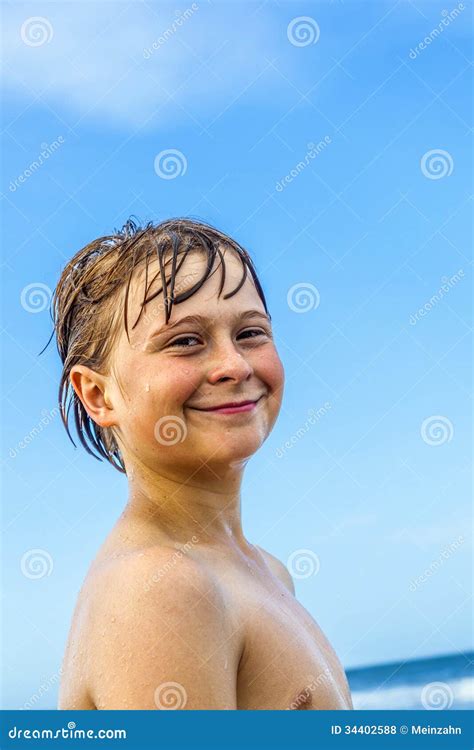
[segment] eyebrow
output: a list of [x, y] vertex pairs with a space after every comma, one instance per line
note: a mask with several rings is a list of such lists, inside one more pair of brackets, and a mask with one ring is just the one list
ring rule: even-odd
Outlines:
[[[189, 323], [204, 324], [212, 322], [214, 319], [206, 316], [196, 315], [188, 315], [170, 324], [168, 324], [156, 331], [154, 331], [150, 334], [149, 338], [168, 332], [183, 324]], [[271, 323], [271, 316], [268, 315], [258, 310], [249, 310], [236, 315], [235, 320], [245, 319], [258, 316]]]

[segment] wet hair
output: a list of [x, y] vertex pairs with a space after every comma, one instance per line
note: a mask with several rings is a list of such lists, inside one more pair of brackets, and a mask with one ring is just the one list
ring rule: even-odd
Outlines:
[[[170, 219], [157, 224], [150, 222], [141, 226], [132, 216], [120, 230], [114, 230], [114, 234], [96, 239], [77, 252], [64, 268], [51, 300], [51, 313], [54, 329], [44, 351], [55, 333], [57, 347], [63, 366], [59, 388], [58, 400], [61, 417], [67, 433], [74, 446], [69, 424], [69, 413], [72, 408], [76, 430], [80, 441], [88, 453], [98, 460], [107, 459], [120, 473], [125, 473], [125, 465], [113, 429], [96, 424], [88, 414], [70, 381], [71, 369], [76, 365], [84, 365], [102, 374], [109, 372], [110, 356], [121, 329], [120, 324], [121, 312], [129, 343], [128, 302], [131, 282], [135, 272], [144, 272], [144, 293], [140, 312], [131, 329], [138, 323], [147, 303], [163, 293], [162, 307], [166, 325], [169, 321], [173, 305], [183, 302], [197, 292], [214, 272], [221, 268], [221, 279], [218, 294], [220, 298], [225, 282], [225, 252], [228, 248], [237, 255], [242, 264], [242, 278], [235, 289], [223, 296], [224, 300], [236, 294], [244, 284], [249, 272], [266, 312], [270, 316], [264, 294], [252, 260], [248, 252], [229, 236], [209, 224], [189, 218]], [[203, 275], [194, 285], [179, 293], [176, 286], [176, 275], [189, 252], [199, 252], [205, 255], [206, 265]], [[159, 270], [149, 281], [149, 263], [158, 258]], [[161, 287], [151, 295], [150, 288], [158, 277]], [[221, 262], [213, 271], [216, 258]]]

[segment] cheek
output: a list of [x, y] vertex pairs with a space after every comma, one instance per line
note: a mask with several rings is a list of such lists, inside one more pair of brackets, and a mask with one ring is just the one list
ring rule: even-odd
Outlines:
[[202, 371], [177, 358], [173, 361], [169, 360], [166, 364], [166, 368], [159, 372], [155, 368], [140, 377], [141, 389], [141, 401], [146, 408], [153, 402], [156, 412], [176, 413], [188, 399], [190, 399], [202, 382]]
[[285, 377], [283, 365], [280, 359], [276, 348], [272, 347], [258, 355], [254, 365], [257, 376], [265, 383], [272, 392], [280, 390], [283, 388]]
[[202, 369], [184, 362], [184, 357], [182, 361], [178, 359], [167, 364], [167, 371], [165, 379], [160, 378], [160, 383], [166, 390], [167, 398], [171, 403], [175, 404], [179, 407], [185, 402], [190, 399], [202, 382]]

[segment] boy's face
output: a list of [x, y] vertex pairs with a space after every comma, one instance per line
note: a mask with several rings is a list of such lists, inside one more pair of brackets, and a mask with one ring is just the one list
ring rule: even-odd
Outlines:
[[[166, 469], [173, 475], [192, 474], [206, 465], [209, 469], [229, 466], [246, 460], [260, 447], [271, 431], [280, 410], [284, 383], [284, 370], [271, 336], [271, 326], [249, 273], [243, 287], [233, 296], [224, 301], [223, 296], [237, 286], [243, 274], [242, 263], [231, 250], [225, 253], [226, 278], [223, 293], [217, 298], [222, 271], [219, 267], [196, 293], [184, 302], [173, 305], [169, 324], [165, 325], [162, 293], [147, 304], [137, 325], [132, 329], [140, 311], [144, 292], [142, 276], [131, 283], [128, 313], [130, 344], [123, 329], [112, 356], [112, 366], [107, 386], [107, 394], [113, 408], [113, 425], [119, 436], [126, 467], [141, 461], [152, 470]], [[205, 256], [193, 251], [185, 260], [176, 277], [175, 293], [180, 294], [201, 279], [205, 266]], [[249, 411], [229, 414], [202, 410], [231, 402], [238, 402], [258, 399], [258, 403]], [[190, 315], [203, 316], [209, 320], [202, 322], [184, 322], [171, 328], [173, 324]], [[157, 273], [158, 264], [154, 262], [149, 267], [148, 280]], [[253, 309], [252, 315], [242, 315]]]

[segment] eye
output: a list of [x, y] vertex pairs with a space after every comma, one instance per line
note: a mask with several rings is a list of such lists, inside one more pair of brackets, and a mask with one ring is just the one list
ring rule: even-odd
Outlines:
[[188, 336], [184, 336], [177, 339], [170, 343], [169, 346], [176, 346], [184, 348], [189, 348], [189, 346], [187, 342], [195, 342], [200, 343], [199, 339], [195, 336], [190, 335]]
[[266, 336], [268, 335], [266, 331], [258, 329], [247, 329], [239, 334], [239, 336], [243, 336], [247, 337], [247, 336], [247, 334], [252, 334], [247, 338], [255, 338], [258, 336]]

